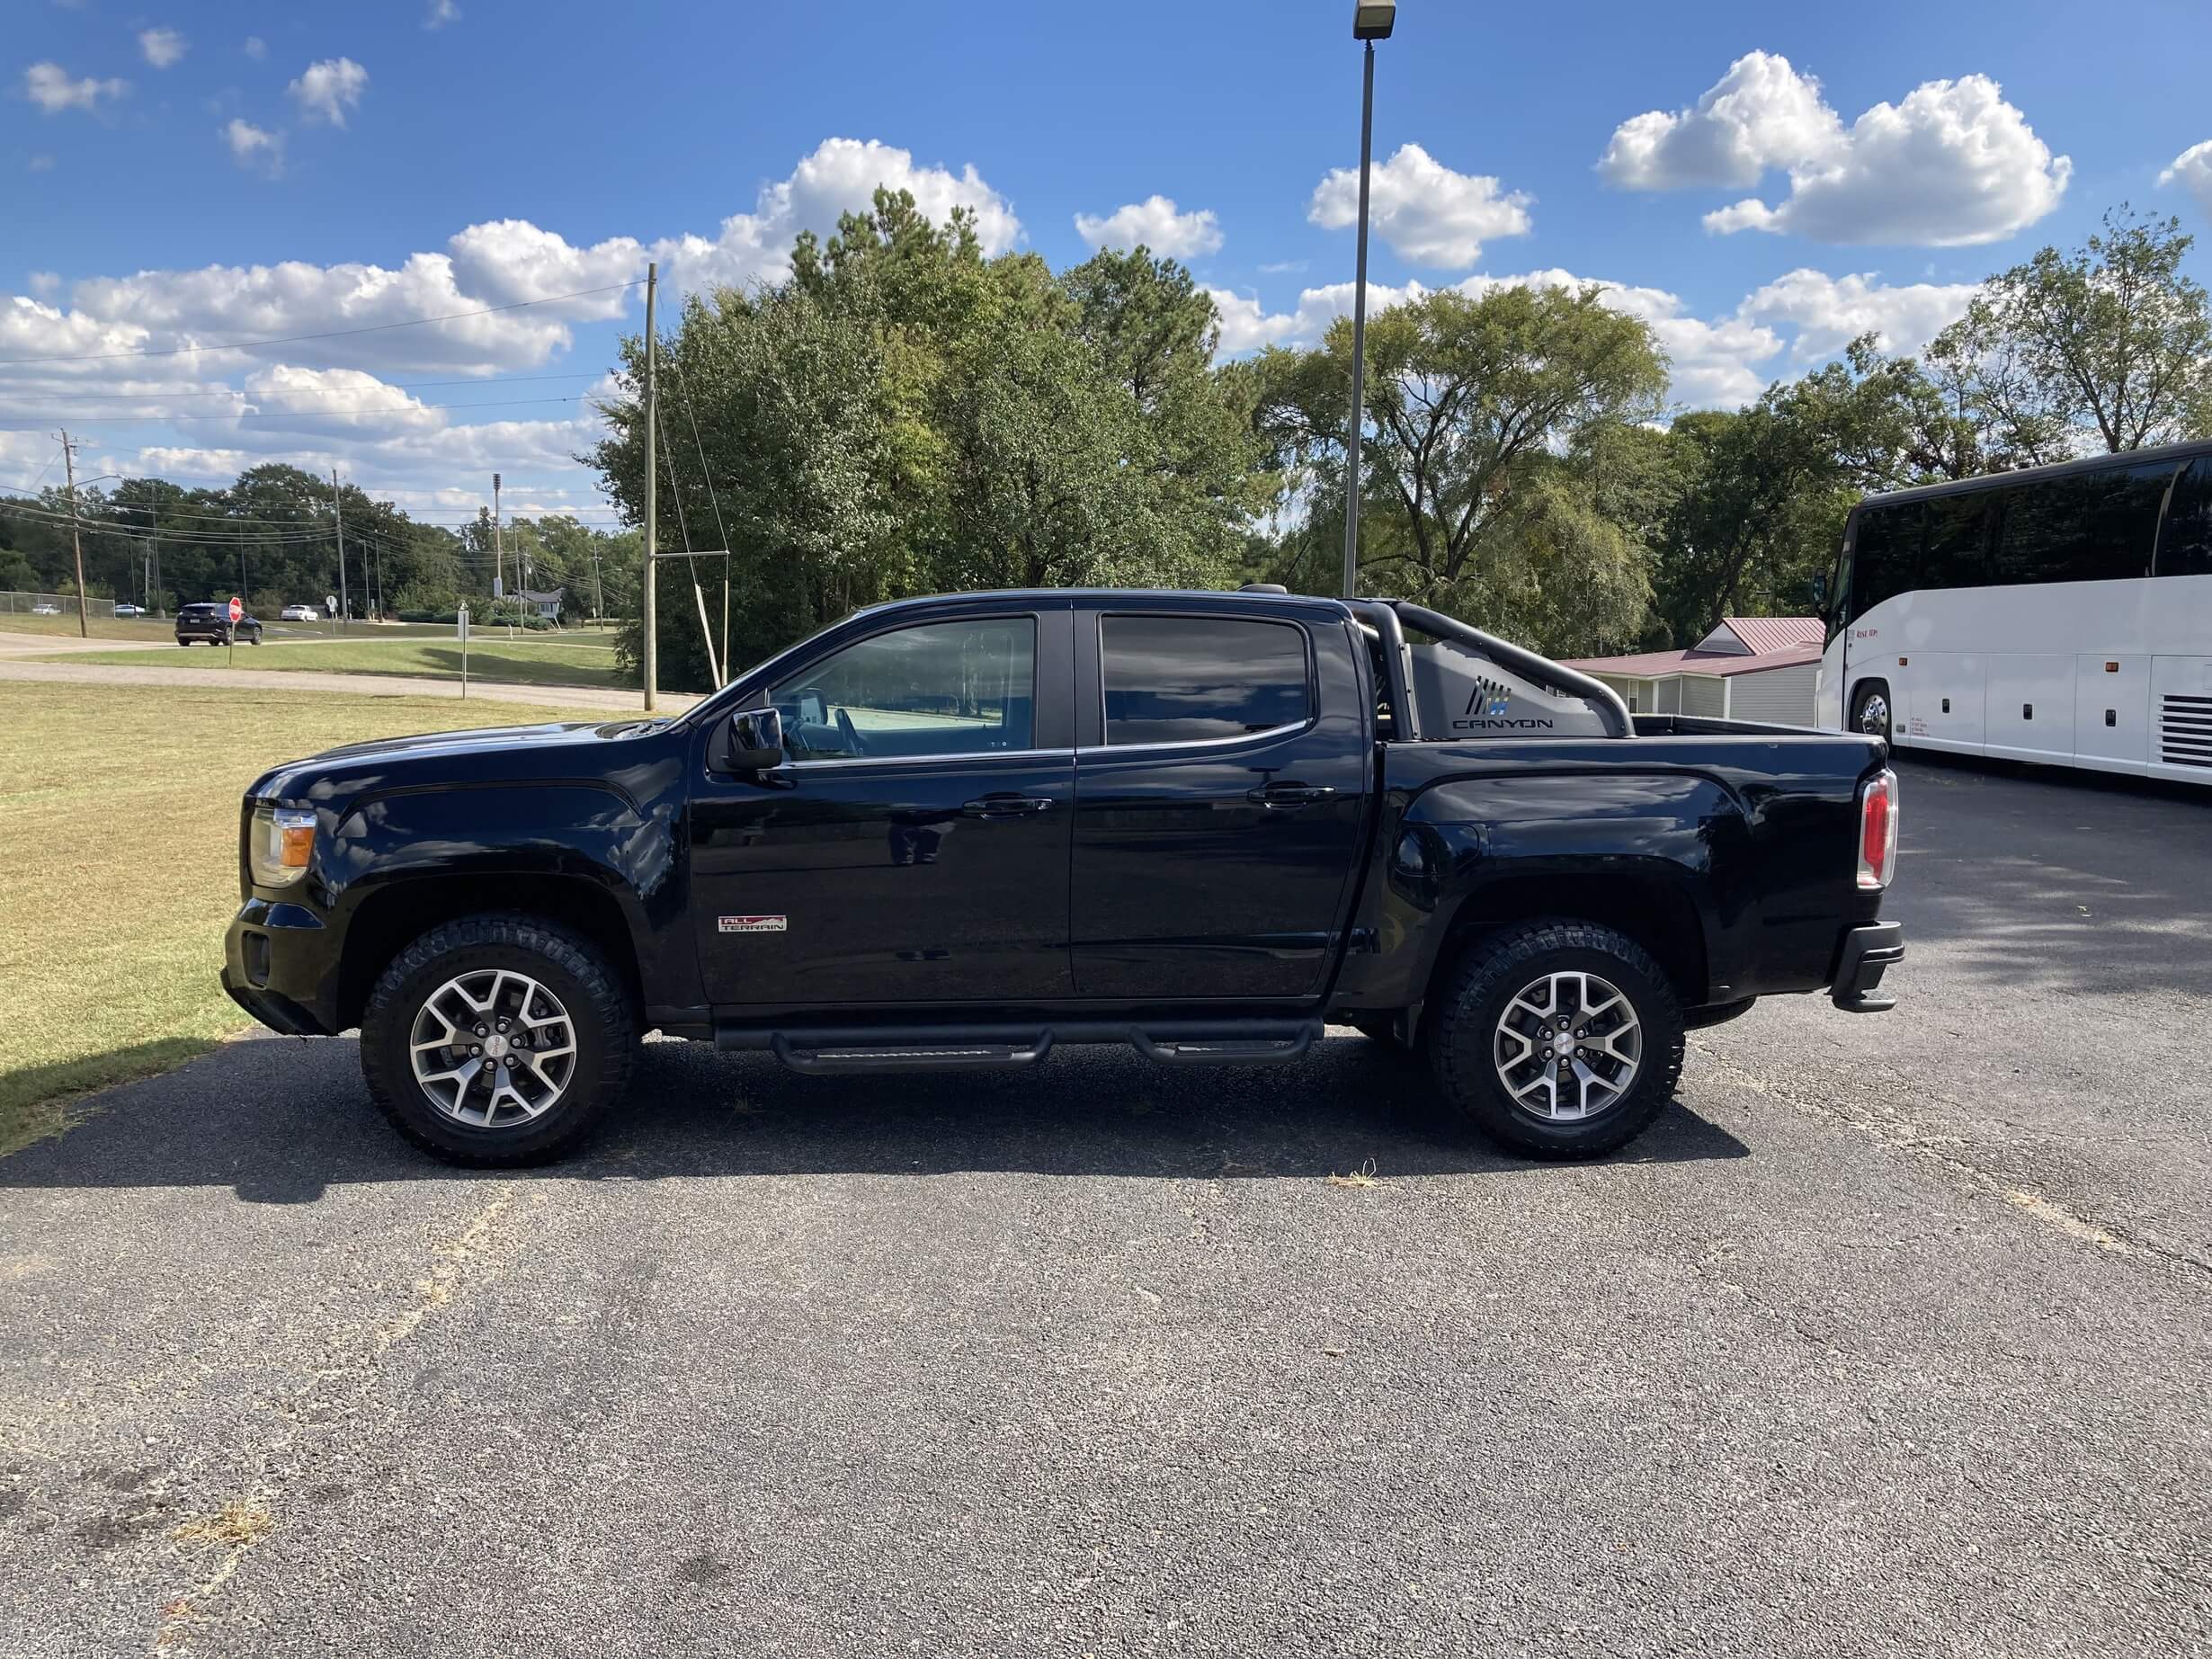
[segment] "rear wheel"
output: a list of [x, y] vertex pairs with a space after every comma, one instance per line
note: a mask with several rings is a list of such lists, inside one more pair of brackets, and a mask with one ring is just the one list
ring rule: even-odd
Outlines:
[[379, 1107], [406, 1137], [449, 1162], [481, 1168], [540, 1163], [561, 1155], [583, 1137], [627, 1084], [635, 1023], [622, 981], [587, 941], [558, 926], [519, 914], [486, 914], [442, 924], [408, 945], [379, 978], [361, 1021], [363, 1075]]
[[1587, 923], [1560, 920], [1533, 923], [1499, 933], [1476, 947], [1453, 971], [1429, 1019], [1429, 1055], [1446, 1098], [1492, 1137], [1518, 1151], [1547, 1157], [1589, 1157], [1616, 1150], [1644, 1130], [1672, 1096], [1683, 1055], [1683, 1018], [1672, 985], [1651, 956], [1626, 935]]

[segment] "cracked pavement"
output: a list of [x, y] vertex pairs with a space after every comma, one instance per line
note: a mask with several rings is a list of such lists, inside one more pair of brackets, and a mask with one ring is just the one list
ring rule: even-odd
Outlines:
[[1039, 1073], [810, 1081], [758, 1057], [651, 1044], [630, 1105], [582, 1157], [546, 1172], [472, 1175], [424, 1161], [368, 1107], [351, 1042], [254, 1039], [94, 1099], [69, 1135], [0, 1162], [0, 1654], [290, 1654], [329, 1646], [423, 1655], [1264, 1654], [2187, 1655], [2212, 1644], [2212, 799], [1906, 762], [1898, 1013], [1857, 1020], [1797, 998], [1694, 1036], [1678, 1105], [1623, 1158], [1581, 1167], [1511, 1162], [1443, 1119], [1409, 1059], [1345, 1036], [1298, 1068], [1186, 1074], [1105, 1050], [1064, 1050]]

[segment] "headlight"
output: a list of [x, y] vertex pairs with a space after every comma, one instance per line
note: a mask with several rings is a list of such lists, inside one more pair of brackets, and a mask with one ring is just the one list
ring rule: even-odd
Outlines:
[[256, 809], [252, 821], [249, 861], [254, 884], [279, 888], [299, 881], [308, 868], [315, 843], [316, 814], [309, 809], [263, 807]]

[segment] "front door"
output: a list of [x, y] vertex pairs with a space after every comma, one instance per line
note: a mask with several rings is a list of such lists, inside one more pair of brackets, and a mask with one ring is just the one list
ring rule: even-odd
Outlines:
[[690, 805], [694, 925], [707, 994], [717, 1006], [830, 1009], [855, 1004], [1045, 1001], [1069, 995], [1067, 878], [1075, 770], [1066, 709], [1068, 611], [1047, 610], [911, 624], [840, 642], [768, 690], [784, 721], [789, 763], [766, 774], [706, 775]]
[[1081, 996], [1134, 1000], [1293, 999], [1316, 995], [1339, 947], [1369, 800], [1372, 745], [1366, 709], [1371, 706], [1342, 617], [1319, 613], [1309, 622], [1235, 614], [1233, 600], [1213, 613], [1082, 614], [1078, 681], [1091, 704], [1082, 711], [1071, 912], [1076, 990]]

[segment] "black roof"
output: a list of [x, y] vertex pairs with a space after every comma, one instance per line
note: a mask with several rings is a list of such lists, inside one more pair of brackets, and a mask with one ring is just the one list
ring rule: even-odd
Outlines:
[[2040, 481], [2047, 478], [2109, 468], [2168, 461], [2176, 463], [2200, 456], [2212, 456], [2212, 440], [2201, 440], [2113, 453], [2099, 454], [2079, 459], [1869, 495], [1860, 505], [1896, 504], [1985, 489], [2005, 487]]

